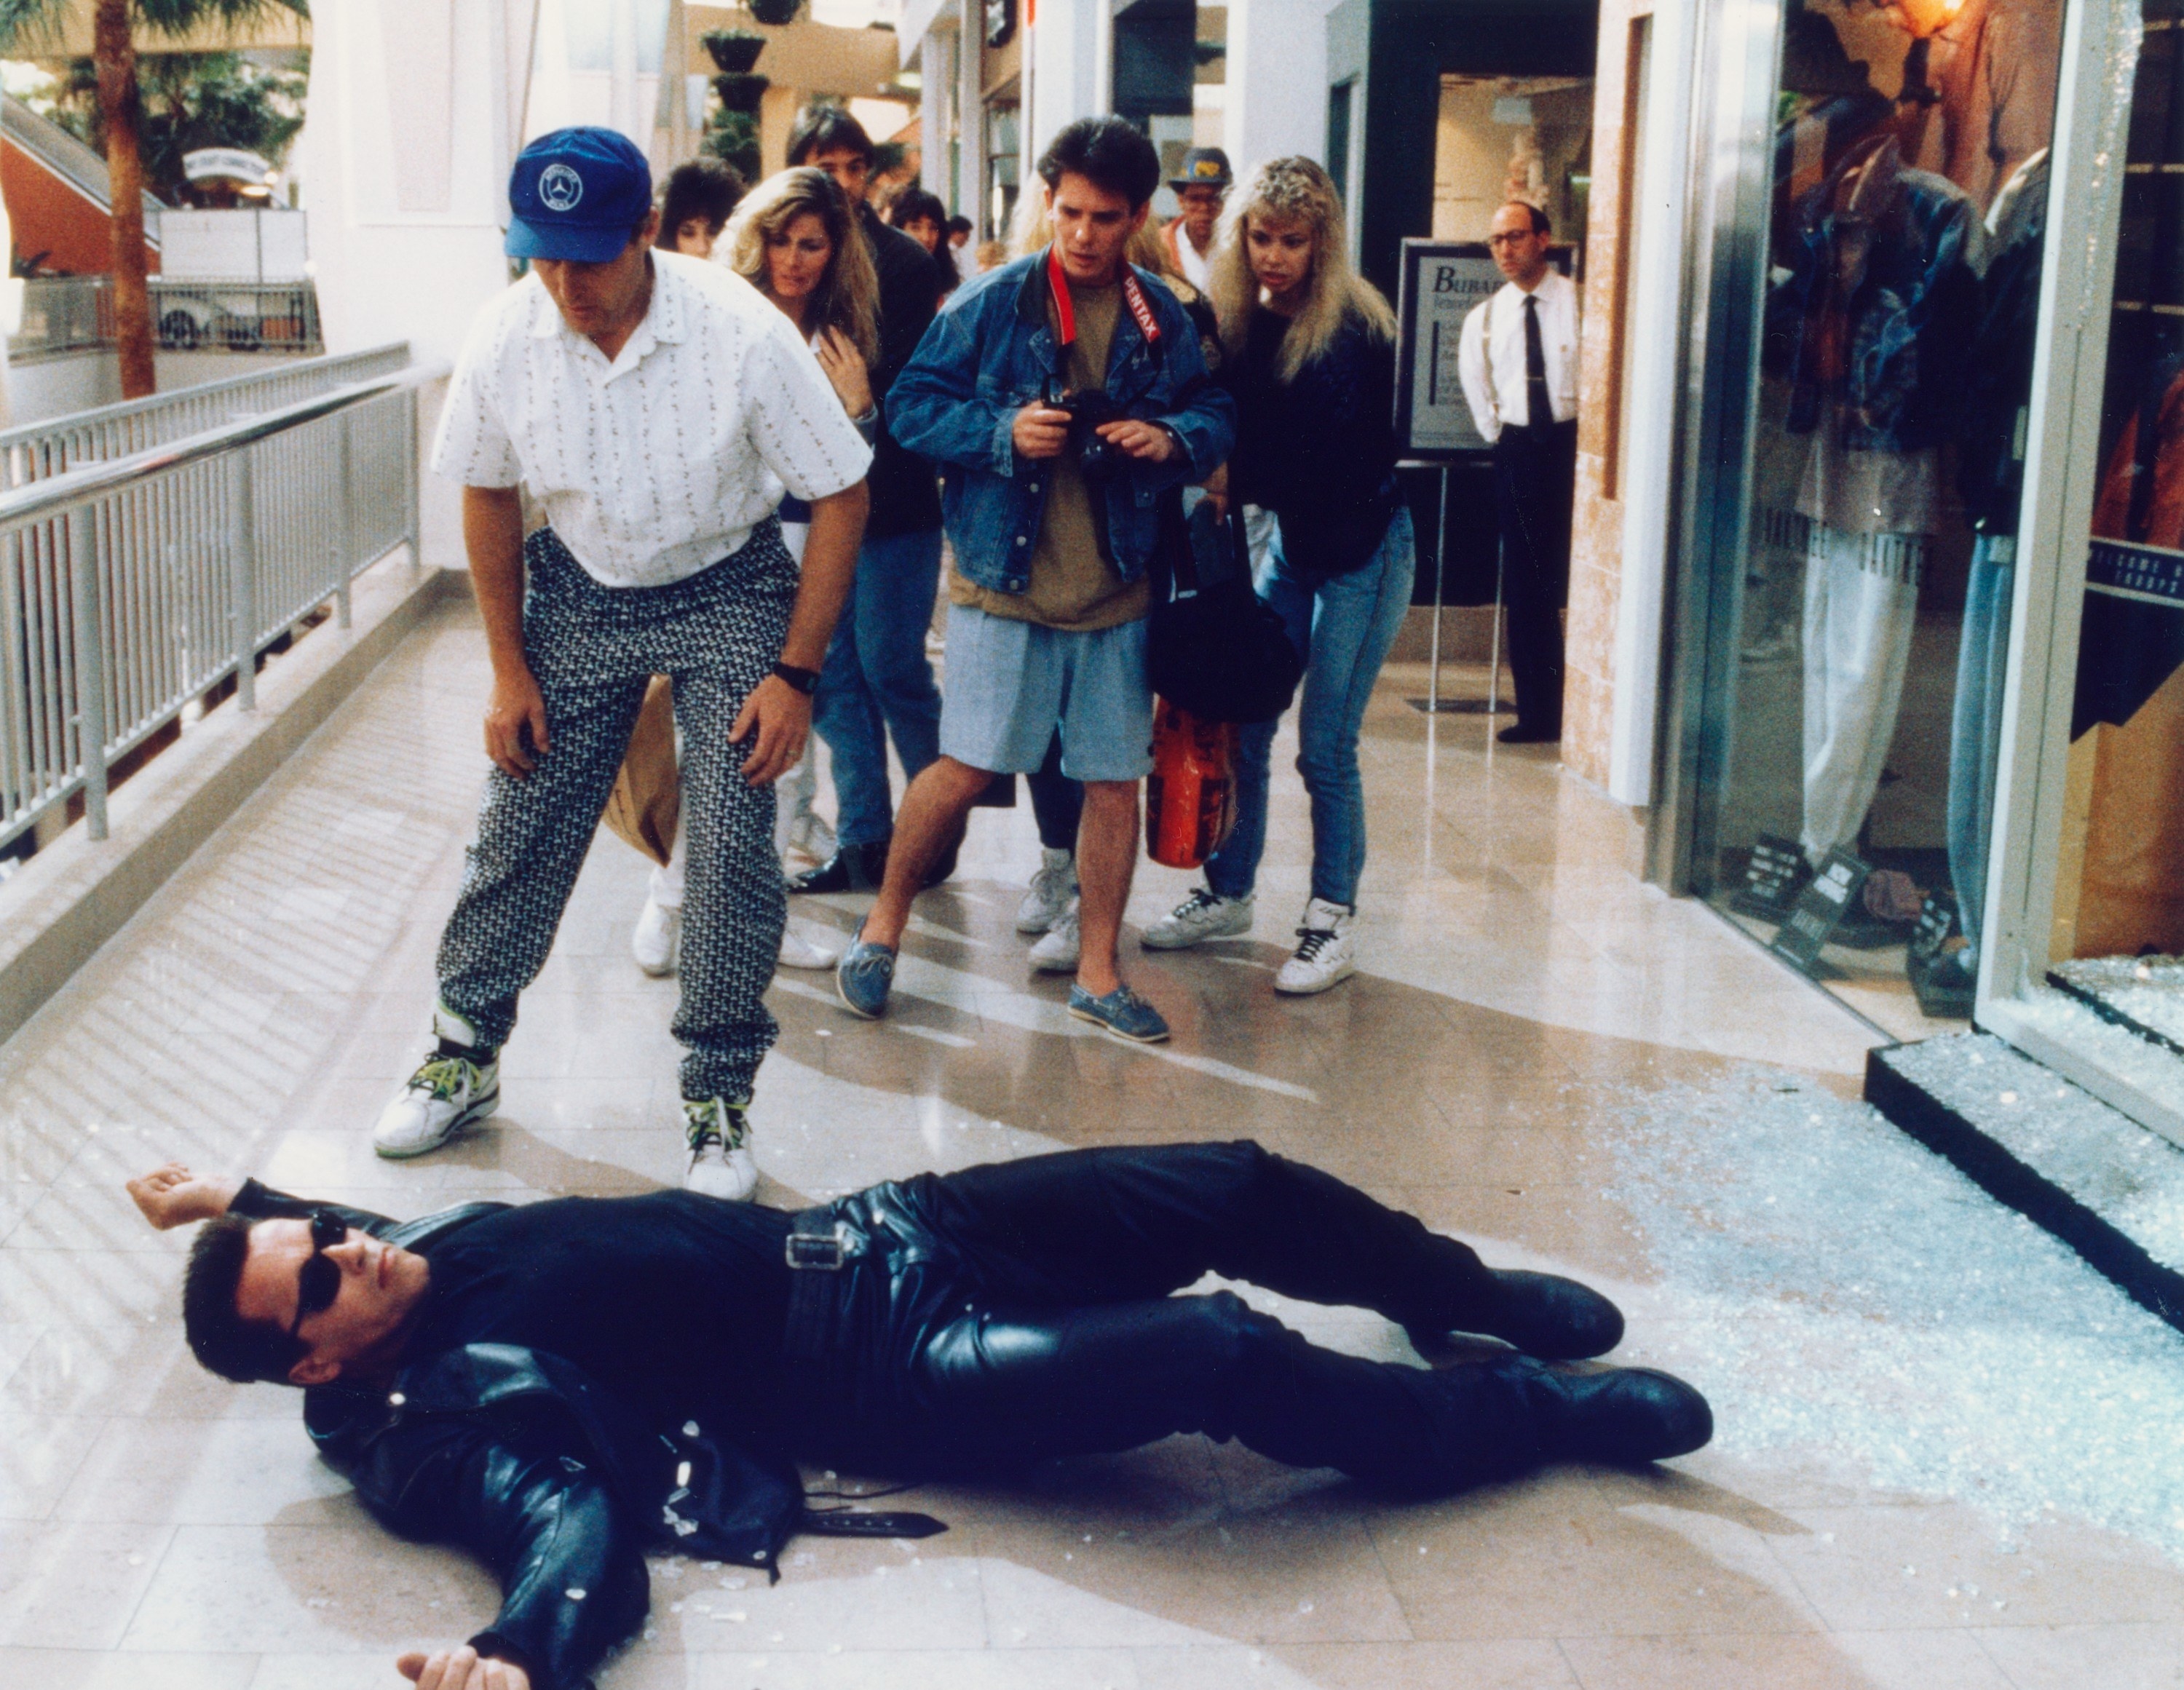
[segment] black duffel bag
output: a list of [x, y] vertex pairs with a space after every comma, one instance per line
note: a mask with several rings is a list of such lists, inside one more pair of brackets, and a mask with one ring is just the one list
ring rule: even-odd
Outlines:
[[1217, 518], [1210, 503], [1202, 501], [1186, 521], [1178, 492], [1163, 498], [1148, 626], [1148, 667], [1154, 692], [1163, 698], [1206, 721], [1245, 724], [1273, 720], [1289, 707], [1303, 674], [1304, 660], [1293, 646], [1278, 614], [1255, 594], [1241, 512], [1232, 507], [1225, 519]]

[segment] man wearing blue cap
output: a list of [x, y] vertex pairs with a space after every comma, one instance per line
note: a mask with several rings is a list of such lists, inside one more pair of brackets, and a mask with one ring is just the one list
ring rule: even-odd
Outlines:
[[[434, 469], [463, 483], [463, 528], [494, 676], [483, 726], [492, 761], [476, 837], [438, 954], [437, 1046], [382, 1114], [373, 1137], [380, 1154], [400, 1159], [433, 1150], [498, 1106], [499, 1048], [515, 1026], [519, 995], [540, 970], [620, 764], [650, 675], [669, 674], [685, 747], [682, 789], [690, 845], [678, 1014], [688, 1187], [721, 1198], [748, 1198], [757, 1183], [745, 1115], [757, 1068], [778, 1031], [763, 1002], [785, 920], [785, 893], [773, 847], [773, 781], [801, 756], [817, 672], [851, 582], [866, 513], [869, 448], [788, 319], [728, 270], [651, 247], [657, 220], [644, 157], [618, 132], [585, 126], [554, 131], [525, 147], [512, 173], [507, 252], [532, 272], [484, 308], [457, 363], [433, 452]], [[787, 490], [814, 512], [800, 578], [772, 514]], [[546, 524], [525, 537], [522, 488], [543, 508]]]

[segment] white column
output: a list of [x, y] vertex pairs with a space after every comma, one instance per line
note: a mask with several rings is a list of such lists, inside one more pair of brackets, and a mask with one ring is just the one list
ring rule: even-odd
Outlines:
[[640, 114], [637, 86], [638, 64], [636, 0], [610, 0], [610, 125], [643, 149], [649, 141], [650, 114]]
[[956, 29], [959, 127], [961, 142], [958, 164], [957, 207], [974, 225], [973, 242], [984, 238], [986, 211], [984, 206], [986, 163], [983, 67], [984, 24], [982, 0], [960, 0]]
[[1025, 174], [1028, 181], [1037, 159], [1060, 130], [1079, 118], [1104, 112], [1109, 107], [1111, 90], [1103, 84], [1112, 32], [1107, 0], [1042, 0], [1026, 48], [1031, 90], [1024, 139]]
[[1325, 20], [1334, 0], [1229, 0], [1223, 116], [1223, 146], [1240, 175], [1258, 161], [1300, 153], [1324, 164], [1326, 141], [1327, 58]]
[[929, 30], [918, 47], [920, 79], [921, 158], [920, 181], [922, 187], [946, 201], [951, 197], [948, 178], [948, 115], [954, 92], [954, 34], [936, 26]]
[[1629, 805], [1649, 803], [1660, 690], [1676, 405], [1681, 392], [1684, 241], [1695, 47], [1689, 8], [1663, 5], [1654, 11], [1647, 57], [1648, 86], [1641, 175], [1630, 198], [1635, 225], [1624, 234], [1635, 243], [1624, 332], [1630, 344], [1620, 484], [1625, 495], [1612, 687], [1608, 787], [1612, 797]]

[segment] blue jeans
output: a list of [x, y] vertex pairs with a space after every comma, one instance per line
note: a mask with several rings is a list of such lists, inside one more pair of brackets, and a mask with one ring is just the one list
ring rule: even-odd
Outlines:
[[1950, 870], [1965, 933], [1975, 958], [1981, 932], [1999, 750], [2014, 575], [2015, 536], [1982, 535], [1975, 546], [1962, 630], [1953, 720], [1947, 829]]
[[[1408, 509], [1398, 509], [1377, 553], [1363, 567], [1314, 585], [1290, 574], [1278, 532], [1256, 573], [1258, 595], [1281, 615], [1292, 642], [1307, 660], [1299, 709], [1300, 752], [1296, 765], [1309, 794], [1313, 834], [1312, 897], [1352, 908], [1366, 854], [1366, 816], [1357, 750], [1362, 721], [1377, 676], [1409, 605], [1415, 571], [1414, 536]], [[1265, 843], [1271, 747], [1279, 723], [1245, 726], [1240, 738], [1236, 825], [1227, 843], [1206, 863], [1208, 885], [1220, 897], [1250, 896]]]
[[814, 699], [813, 729], [829, 748], [837, 803], [836, 836], [841, 847], [873, 844], [890, 837], [892, 801], [885, 737], [891, 732], [907, 778], [912, 779], [938, 756], [940, 698], [923, 645], [938, 590], [942, 537], [938, 529], [867, 540], [861, 549], [852, 597], [833, 634]]

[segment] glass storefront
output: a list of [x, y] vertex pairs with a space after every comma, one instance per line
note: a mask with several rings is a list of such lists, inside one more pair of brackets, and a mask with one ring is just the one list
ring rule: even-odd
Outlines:
[[1741, 302], [1757, 331], [1708, 347], [1746, 366], [1714, 380], [1742, 398], [1705, 485], [1736, 507], [1714, 570], [1687, 860], [1690, 887], [1886, 1031], [1908, 1039], [1964, 1025], [1974, 1008], [2049, 197], [2048, 171], [2064, 22], [2062, 0], [1783, 0], [1766, 157], [1742, 205], [1754, 222]]

